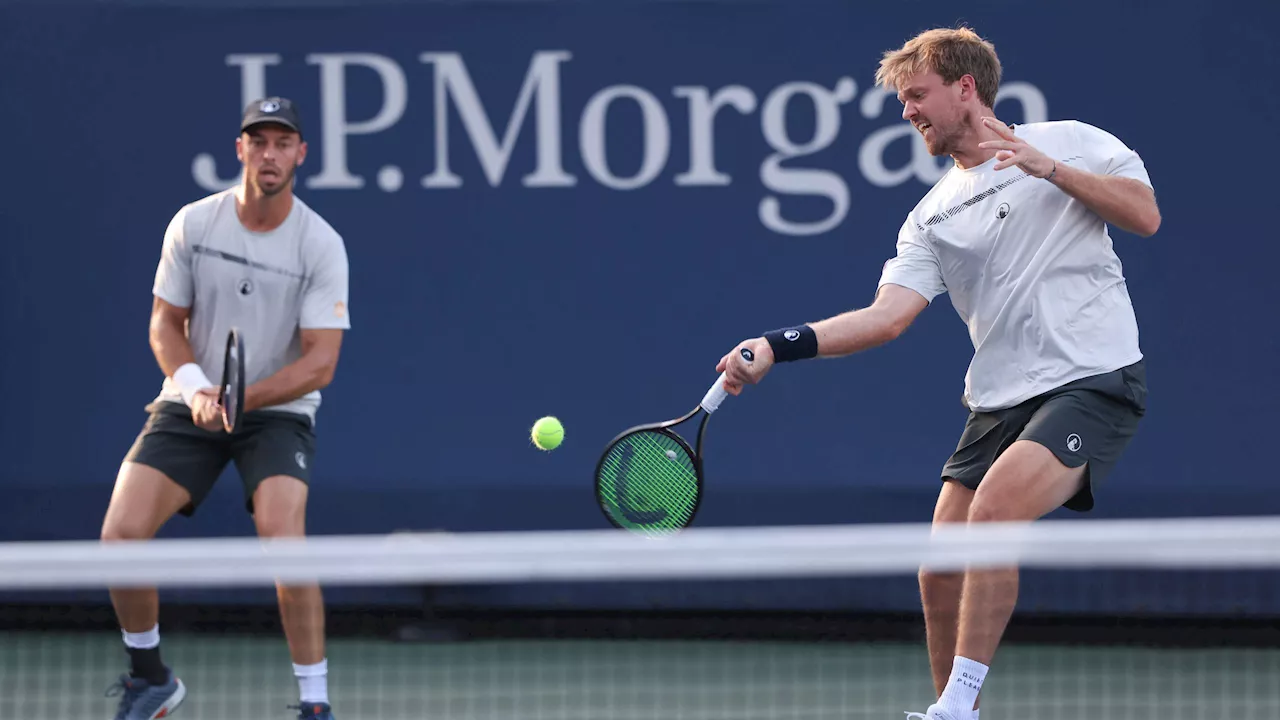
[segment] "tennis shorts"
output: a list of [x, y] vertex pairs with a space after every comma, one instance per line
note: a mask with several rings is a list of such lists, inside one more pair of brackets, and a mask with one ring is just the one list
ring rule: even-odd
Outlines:
[[1131, 440], [1146, 409], [1147, 388], [1144, 362], [1140, 361], [1115, 371], [1071, 382], [1012, 407], [991, 412], [970, 413], [956, 450], [943, 467], [942, 479], [952, 478], [973, 491], [1000, 455], [1017, 440], [1031, 440], [1045, 446], [1066, 466], [1074, 468], [1088, 463], [1083, 488], [1063, 505], [1079, 513], [1093, 510], [1095, 494]]
[[191, 502], [179, 512], [190, 517], [209, 493], [229, 462], [234, 462], [243, 485], [246, 509], [253, 514], [253, 495], [260, 483], [267, 478], [278, 475], [291, 476], [307, 484], [315, 450], [315, 438], [309, 418], [303, 415], [276, 411], [254, 411], [243, 415], [241, 429], [232, 434], [220, 431], [209, 431], [195, 426], [188, 407], [182, 403], [158, 402], [148, 406], [150, 416], [124, 460], [156, 468], [189, 492]]

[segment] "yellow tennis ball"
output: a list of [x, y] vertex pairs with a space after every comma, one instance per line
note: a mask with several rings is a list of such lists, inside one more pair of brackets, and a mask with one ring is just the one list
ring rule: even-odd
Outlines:
[[548, 416], [538, 419], [533, 426], [531, 435], [534, 445], [540, 449], [548, 451], [554, 449], [560, 445], [564, 436], [564, 429], [558, 418]]

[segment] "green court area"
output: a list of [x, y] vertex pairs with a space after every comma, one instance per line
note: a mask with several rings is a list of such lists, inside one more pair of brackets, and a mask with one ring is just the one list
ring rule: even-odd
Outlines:
[[[416, 643], [338, 637], [329, 643], [330, 690], [337, 718], [355, 720], [904, 720], [906, 712], [923, 712], [933, 696], [922, 642], [819, 642], [523, 640]], [[1280, 717], [1280, 649], [1251, 648], [1185, 649], [1016, 644], [1003, 648], [984, 691], [984, 720], [1273, 720]], [[0, 719], [59, 720], [112, 717], [115, 703], [103, 693], [127, 665], [119, 634], [110, 632], [12, 632], [0, 633]], [[297, 690], [283, 638], [273, 634], [235, 635], [173, 633], [163, 638], [163, 654], [189, 687], [189, 698], [173, 717], [183, 720], [249, 720], [293, 717]]]

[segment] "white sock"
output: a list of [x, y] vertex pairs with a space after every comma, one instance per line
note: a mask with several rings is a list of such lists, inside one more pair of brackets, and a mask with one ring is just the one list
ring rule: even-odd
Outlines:
[[976, 717], [974, 706], [989, 668], [985, 665], [961, 656], [955, 656], [952, 670], [947, 686], [937, 703], [957, 718]]
[[979, 720], [979, 711], [980, 710], [976, 709], [973, 712], [973, 717], [972, 715], [973, 720]]
[[156, 626], [149, 630], [142, 633], [132, 633], [122, 630], [123, 639], [126, 647], [138, 649], [146, 649], [158, 647], [160, 640], [158, 623]]
[[293, 664], [294, 673], [299, 682], [300, 701], [304, 703], [329, 703], [327, 687], [327, 658], [316, 664], [312, 665], [303, 665]]

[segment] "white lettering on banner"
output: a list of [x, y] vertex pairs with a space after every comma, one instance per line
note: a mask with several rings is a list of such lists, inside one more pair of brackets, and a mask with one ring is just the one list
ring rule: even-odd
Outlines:
[[[321, 101], [320, 120], [323, 165], [320, 173], [310, 178], [307, 184], [312, 189], [358, 189], [364, 186], [364, 178], [350, 174], [347, 161], [347, 138], [352, 135], [367, 135], [384, 131], [397, 123], [403, 115], [407, 104], [407, 83], [404, 72], [394, 60], [381, 55], [362, 53], [308, 54], [306, 63], [320, 66]], [[348, 67], [362, 67], [374, 70], [381, 81], [382, 106], [372, 118], [358, 122], [347, 122], [346, 79]], [[398, 190], [401, 175], [396, 166], [385, 166], [379, 173], [379, 183], [383, 190]]]
[[[718, 88], [680, 84], [670, 90], [687, 108], [687, 133], [678, 127], [673, 137], [688, 139], [688, 167], [670, 178], [675, 187], [726, 187], [736, 179], [717, 168], [716, 123], [743, 123], [742, 117], [759, 111], [760, 134], [771, 151], [761, 159], [758, 174], [762, 190], [756, 209], [760, 223], [771, 231], [786, 236], [812, 236], [832, 231], [846, 220], [851, 207], [851, 189], [845, 175], [816, 165], [817, 156], [838, 143], [846, 118], [844, 108], [858, 96], [858, 86], [851, 77], [839, 77], [831, 86], [813, 81], [787, 81], [762, 94], [738, 83]], [[468, 179], [452, 169], [450, 134], [460, 124], [489, 186], [503, 186], [522, 128], [535, 150], [534, 168], [518, 180], [524, 188], [563, 188], [577, 186], [578, 178], [565, 169], [561, 75], [574, 57], [568, 50], [535, 51], [499, 140], [492, 117], [459, 52], [424, 52], [417, 59], [432, 68], [434, 168], [421, 178], [420, 187], [433, 190], [461, 188]], [[350, 137], [382, 134], [401, 123], [410, 105], [410, 87], [404, 68], [391, 57], [368, 52], [307, 54], [305, 63], [318, 68], [320, 96], [317, 139], [322, 150], [320, 171], [306, 179], [306, 187], [317, 190], [362, 190], [367, 179], [351, 171]], [[632, 84], [615, 84], [596, 89], [578, 114], [577, 143], [582, 170], [596, 183], [618, 191], [633, 191], [653, 184], [669, 166], [673, 138], [672, 123], [680, 108], [664, 106], [657, 91]], [[854, 106], [864, 120], [884, 119], [888, 124], [870, 131], [857, 147], [856, 169], [873, 188], [893, 188], [913, 180], [926, 186], [934, 184], [951, 164], [951, 159], [930, 157], [920, 135], [899, 117], [892, 92], [870, 86]], [[617, 168], [607, 130], [610, 113], [638, 113], [643, 129], [639, 168]], [[239, 68], [242, 106], [267, 94], [268, 68], [284, 62], [279, 54], [232, 54], [225, 57], [225, 66]], [[1029, 82], [1008, 82], [1001, 88], [996, 104], [1015, 102], [1021, 107], [1021, 123], [1043, 122], [1049, 118], [1044, 94]], [[352, 120], [349, 111], [350, 85], [377, 81], [382, 104], [368, 119]], [[208, 191], [224, 190], [239, 179], [219, 177], [213, 154], [201, 153], [191, 163], [195, 184]], [[377, 170], [376, 186], [387, 193], [401, 190], [407, 169], [389, 163]], [[802, 219], [787, 198], [815, 198], [830, 204], [824, 215]], [[788, 112], [797, 107], [813, 110], [812, 136], [798, 137]], [[909, 142], [909, 160], [892, 168], [888, 163], [900, 139]], [[488, 107], [507, 107], [506, 102], [489, 98]], [[847, 166], [843, 152], [833, 165]], [[720, 113], [728, 106], [737, 113]]]
[[723, 186], [731, 184], [730, 176], [715, 170], [714, 149], [714, 124], [717, 111], [728, 104], [744, 115], [755, 111], [757, 100], [751, 90], [738, 84], [717, 90], [714, 95], [709, 95], [708, 88], [695, 86], [679, 86], [674, 89], [674, 96], [689, 99], [689, 118], [690, 166], [689, 170], [676, 176], [673, 181], [679, 186]]
[[420, 61], [435, 65], [435, 130], [436, 170], [421, 182], [425, 188], [456, 188], [462, 185], [463, 179], [449, 169], [448, 140], [448, 99], [452, 98], [491, 186], [500, 184], [531, 99], [536, 94], [538, 98], [536, 114], [537, 164], [535, 172], [522, 178], [525, 187], [563, 187], [576, 185], [576, 179], [563, 171], [561, 158], [559, 64], [571, 58], [570, 52], [536, 52], [528, 70], [512, 115], [509, 120], [500, 147], [480, 99], [460, 55], [453, 53], [423, 53]]
[[[849, 194], [847, 185], [842, 177], [833, 171], [782, 167], [782, 161], [808, 156], [827, 148], [837, 138], [840, 125], [840, 105], [850, 102], [856, 94], [856, 84], [851, 78], [840, 78], [833, 92], [813, 83], [799, 82], [787, 83], [774, 90], [765, 101], [761, 122], [764, 136], [775, 153], [765, 159], [760, 171], [761, 181], [769, 190], [798, 195], [820, 195], [832, 201], [834, 211], [824, 220], [811, 223], [789, 222], [782, 218], [780, 200], [770, 195], [759, 203], [759, 216], [762, 223], [775, 232], [791, 235], [811, 235], [825, 232], [835, 227], [844, 219], [849, 207]], [[795, 94], [807, 94], [814, 106], [816, 122], [813, 138], [799, 146], [789, 137], [785, 116], [787, 104]]]
[[[620, 190], [633, 190], [648, 184], [658, 175], [666, 164], [670, 143], [669, 123], [662, 105], [652, 94], [636, 86], [623, 85], [609, 87], [599, 92], [588, 101], [582, 115], [580, 130], [580, 142], [583, 163], [595, 179], [605, 186]], [[620, 178], [611, 171], [608, 165], [605, 137], [605, 118], [611, 103], [618, 98], [628, 98], [636, 101], [641, 109], [644, 129], [643, 158], [640, 171], [632, 178]]]

